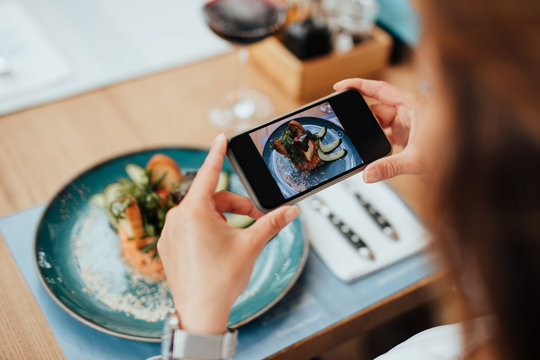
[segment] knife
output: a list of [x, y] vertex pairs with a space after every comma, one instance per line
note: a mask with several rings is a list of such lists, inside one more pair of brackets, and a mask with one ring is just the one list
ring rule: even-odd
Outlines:
[[360, 255], [369, 259], [374, 261], [375, 257], [373, 252], [356, 232], [353, 231], [350, 226], [343, 222], [343, 220], [330, 209], [322, 199], [314, 196], [310, 201], [310, 206], [320, 214], [327, 218], [330, 222], [343, 236], [348, 242]]
[[360, 204], [367, 212], [377, 225], [382, 231], [385, 235], [396, 241], [399, 240], [399, 236], [395, 229], [391, 224], [379, 211], [374, 208], [374, 206], [363, 197], [354, 186], [348, 185], [349, 190], [352, 192], [356, 199]]

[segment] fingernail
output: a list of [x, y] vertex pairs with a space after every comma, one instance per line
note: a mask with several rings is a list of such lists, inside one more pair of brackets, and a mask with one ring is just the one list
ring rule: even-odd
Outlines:
[[368, 183], [373, 183], [379, 181], [379, 179], [382, 177], [378, 168], [374, 167], [374, 168], [365, 169], [363, 177], [365, 182]]
[[286, 222], [288, 223], [295, 219], [298, 215], [300, 211], [300, 208], [297, 206], [293, 206], [286, 210], [286, 211], [284, 214]]
[[222, 132], [218, 134], [213, 141], [212, 145], [213, 144], [214, 144], [226, 137], [224, 133]]
[[333, 86], [334, 90], [337, 90], [337, 87], [341, 85], [344, 81], [342, 81], [344, 80], [340, 81], [334, 84]]

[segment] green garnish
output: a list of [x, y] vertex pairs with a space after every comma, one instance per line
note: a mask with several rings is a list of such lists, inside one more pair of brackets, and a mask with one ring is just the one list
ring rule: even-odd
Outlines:
[[123, 214], [127, 207], [131, 205], [132, 203], [131, 197], [127, 199], [119, 201], [114, 201], [111, 205], [111, 211], [113, 215], [116, 219], [120, 219], [123, 218]]
[[147, 237], [151, 237], [156, 236], [156, 232], [155, 228], [152, 224], [146, 223], [144, 227]]
[[[146, 253], [152, 253], [152, 257], [158, 257], [156, 245], [164, 225], [167, 212], [173, 207], [178, 205], [179, 201], [170, 194], [164, 197], [160, 196], [157, 192], [158, 187], [166, 177], [167, 173], [164, 173], [160, 178], [153, 182], [147, 181], [134, 181], [132, 177], [121, 178], [115, 183], [111, 184], [110, 190], [111, 196], [107, 200], [106, 207], [111, 225], [116, 229], [118, 225], [118, 220], [124, 218], [126, 209], [132, 204], [133, 199], [137, 204], [141, 213], [142, 223], [146, 238], [151, 237], [156, 237], [155, 240], [141, 247], [140, 250]], [[151, 170], [145, 168], [144, 173], [139, 171], [140, 176], [133, 176], [138, 179], [146, 178], [150, 179], [152, 174]], [[131, 168], [131, 173], [137, 175], [133, 170], [139, 166], [132, 164], [128, 164]], [[134, 240], [134, 236], [127, 239]]]
[[290, 129], [286, 127], [286, 129], [282, 131], [279, 139], [275, 138], [271, 140], [272, 142], [270, 146], [271, 150], [275, 148], [275, 141], [279, 140], [289, 156], [289, 157], [294, 164], [298, 164], [307, 160], [303, 152], [299, 150], [293, 145], [294, 139], [294, 135]]
[[153, 251], [152, 256], [152, 258], [154, 258], [158, 256], [157, 247], [157, 243], [159, 239], [160, 238], [157, 238], [151, 242], [140, 247], [139, 246], [139, 250], [145, 253], [149, 253]]
[[166, 172], [162, 174], [162, 176], [152, 183], [151, 186], [152, 189], [157, 189], [157, 188], [165, 178], [167, 176], [167, 172]]

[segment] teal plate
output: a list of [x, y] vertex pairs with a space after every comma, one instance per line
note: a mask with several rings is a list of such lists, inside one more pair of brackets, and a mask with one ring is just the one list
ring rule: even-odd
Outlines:
[[[133, 340], [152, 342], [160, 342], [164, 315], [172, 304], [166, 283], [148, 280], [133, 272], [121, 259], [117, 235], [108, 223], [104, 209], [91, 204], [89, 198], [94, 194], [102, 192], [106, 185], [127, 176], [124, 169], [126, 164], [133, 163], [144, 166], [153, 154], [163, 153], [175, 159], [184, 172], [199, 168], [207, 154], [204, 150], [177, 148], [161, 148], [132, 153], [111, 159], [84, 172], [68, 183], [50, 202], [40, 221], [36, 232], [34, 257], [39, 277], [44, 288], [56, 303], [69, 314], [86, 325], [108, 334]], [[299, 219], [295, 220], [270, 241], [257, 260], [248, 286], [234, 304], [229, 319], [229, 326], [238, 327], [261, 315], [281, 299], [293, 285], [301, 273], [307, 258], [308, 248]], [[231, 174], [230, 191], [245, 194], [243, 188], [227, 160], [223, 169]]]

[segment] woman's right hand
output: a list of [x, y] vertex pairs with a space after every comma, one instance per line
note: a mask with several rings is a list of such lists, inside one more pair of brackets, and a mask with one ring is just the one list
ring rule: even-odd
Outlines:
[[[227, 138], [222, 134], [216, 138], [204, 163], [198, 171], [188, 193], [181, 203], [167, 213], [165, 224], [157, 245], [171, 292], [183, 329], [190, 332], [201, 334], [225, 334], [229, 314], [234, 302], [247, 285], [255, 262], [267, 242], [298, 215], [299, 211], [297, 207], [283, 206], [264, 215], [257, 211], [249, 198], [224, 191], [215, 193], [220, 173], [227, 150]], [[248, 228], [240, 229], [228, 224], [224, 215], [225, 212], [247, 215], [258, 220]]]
[[338, 91], [350, 88], [356, 89], [366, 96], [379, 101], [379, 103], [370, 106], [372, 111], [378, 120], [392, 144], [404, 147], [402, 152], [378, 160], [367, 166], [364, 172], [364, 180], [368, 183], [378, 182], [402, 174], [416, 174], [425, 175], [427, 163], [419, 144], [422, 134], [418, 113], [421, 101], [419, 97], [384, 82], [357, 78], [344, 80], [334, 84], [334, 89]]

